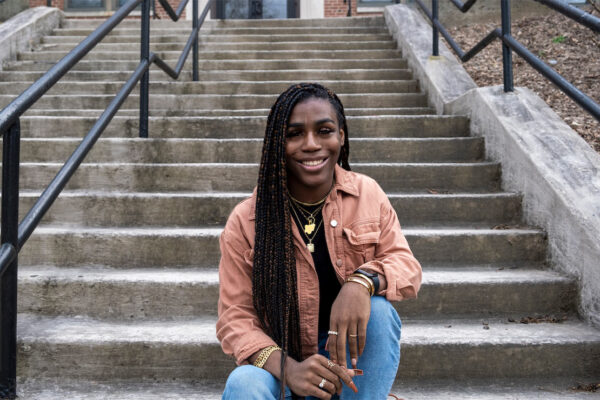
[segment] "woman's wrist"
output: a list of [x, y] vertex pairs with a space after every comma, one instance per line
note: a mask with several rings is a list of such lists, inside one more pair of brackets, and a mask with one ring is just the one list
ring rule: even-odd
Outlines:
[[375, 287], [373, 283], [370, 279], [363, 275], [359, 274], [352, 274], [346, 278], [345, 283], [351, 283], [358, 284], [362, 286], [366, 289], [370, 296], [373, 296], [375, 293]]

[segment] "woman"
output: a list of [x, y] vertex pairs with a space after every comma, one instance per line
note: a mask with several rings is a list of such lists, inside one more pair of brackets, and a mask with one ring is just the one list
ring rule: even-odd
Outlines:
[[399, 360], [400, 319], [388, 301], [415, 298], [421, 282], [421, 267], [412, 254], [402, 233], [395, 213], [385, 194], [373, 179], [350, 171], [348, 131], [342, 104], [334, 93], [318, 84], [299, 84], [292, 86], [279, 96], [268, 117], [257, 187], [252, 196], [234, 209], [221, 236], [220, 291], [217, 336], [225, 353], [233, 355], [239, 365], [228, 378], [223, 399], [269, 399], [302, 397], [324, 399], [336, 398], [349, 399], [385, 399], [394, 381]]

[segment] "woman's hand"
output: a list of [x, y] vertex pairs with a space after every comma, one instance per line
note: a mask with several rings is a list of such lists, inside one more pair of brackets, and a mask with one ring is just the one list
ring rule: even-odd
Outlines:
[[362, 354], [365, 345], [367, 325], [370, 314], [370, 295], [367, 289], [360, 284], [352, 282], [346, 282], [342, 287], [337, 297], [332, 306], [330, 317], [330, 330], [339, 334], [330, 334], [326, 348], [329, 351], [331, 360], [339, 365], [346, 366], [346, 338], [348, 343], [352, 367], [356, 369], [357, 359]]
[[[285, 382], [292, 392], [300, 396], [312, 396], [322, 399], [330, 399], [334, 393], [341, 394], [342, 388], [342, 383], [340, 379], [356, 392], [356, 387], [352, 381], [351, 376], [353, 372], [331, 362], [322, 355], [315, 354], [303, 361], [299, 362], [289, 357], [286, 361], [285, 370]], [[322, 387], [318, 386], [323, 382]]]

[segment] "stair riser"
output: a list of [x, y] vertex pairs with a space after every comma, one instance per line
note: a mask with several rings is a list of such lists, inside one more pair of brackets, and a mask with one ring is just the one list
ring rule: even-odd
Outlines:
[[[294, 42], [288, 43], [284, 42], [278, 43], [273, 42], [237, 43], [199, 43], [199, 50], [223, 51], [240, 50], [364, 50], [387, 49], [396, 49], [395, 41], [389, 40], [386, 41], [359, 41], [349, 42], [345, 41], [339, 42]], [[101, 43], [95, 46], [93, 51], [139, 51], [140, 43]], [[150, 51], [181, 51], [184, 47], [185, 43], [179, 42], [177, 43], [155, 43], [151, 44]], [[40, 50], [60, 51], [69, 52], [75, 47], [71, 44], [55, 44], [57, 45], [43, 46]]]
[[[352, 50], [344, 51], [332, 50], [276, 51], [268, 50], [266, 51], [203, 51], [199, 52], [199, 59], [204, 60], [261, 60], [284, 59], [288, 60], [301, 59], [323, 59], [331, 57], [332, 59], [341, 60], [346, 59], [351, 60], [394, 59], [400, 57], [400, 53], [395, 50]], [[105, 61], [110, 60], [133, 61], [139, 61], [140, 57], [139, 51], [127, 51], [107, 52], [91, 51], [83, 60], [92, 61]], [[23, 61], [57, 61], [63, 58], [68, 52], [43, 51], [43, 52], [20, 53], [17, 59]], [[182, 51], [164, 51], [156, 54], [162, 59], [177, 59], [180, 55]]]
[[[278, 95], [239, 95], [235, 96], [225, 95], [168, 95], [150, 92], [149, 107], [171, 110], [191, 110], [201, 108], [235, 109], [244, 108], [270, 108], [276, 101]], [[340, 98], [345, 107], [355, 108], [360, 107], [374, 108], [379, 107], [427, 107], [427, 99], [425, 95], [418, 93], [402, 93], [400, 94], [341, 94]], [[95, 95], [91, 96], [79, 95], [47, 95], [38, 100], [33, 107], [40, 109], [82, 108], [87, 109], [105, 109], [114, 97], [113, 95]], [[123, 108], [139, 108], [139, 95], [131, 94], [123, 103]], [[6, 106], [16, 96], [0, 95], [0, 107]]]
[[[220, 256], [217, 233], [206, 236], [193, 236], [176, 233], [169, 235], [159, 235], [148, 232], [144, 235], [136, 234], [93, 234], [43, 233], [38, 231], [29, 239], [19, 257], [21, 265], [53, 265], [62, 266], [103, 265], [117, 268], [176, 267], [214, 267], [218, 264]], [[407, 231], [406, 236], [414, 254], [423, 264], [442, 263], [455, 265], [464, 264], [495, 264], [508, 265], [513, 263], [538, 262], [543, 261], [545, 241], [544, 236], [538, 233], [499, 232], [495, 234], [476, 233], [436, 234], [414, 233]]]
[[[357, 60], [307, 59], [285, 60], [199, 60], [199, 70], [211, 70], [216, 71], [228, 69], [235, 70], [264, 70], [327, 69], [407, 69], [407, 63], [403, 59]], [[134, 71], [140, 61], [89, 61], [83, 60], [73, 66], [72, 71]], [[17, 63], [16, 69], [27, 71], [46, 71], [55, 63], [51, 61], [45, 62], [23, 61]], [[173, 68], [177, 65], [178, 59], [166, 59], [165, 62]], [[185, 67], [191, 71], [192, 59], [188, 57]], [[160, 70], [155, 66], [151, 67], [155, 70]]]
[[[317, 29], [310, 27], [278, 27], [270, 28], [264, 27], [255, 28], [248, 27], [244, 28], [204, 28], [199, 32], [203, 35], [231, 35], [232, 37], [246, 35], [309, 35], [313, 34], [328, 35], [386, 35], [388, 30], [383, 27], [321, 27]], [[175, 26], [167, 29], [155, 28], [150, 30], [152, 36], [177, 35], [191, 35], [191, 27], [181, 27]], [[53, 29], [53, 35], [60, 36], [88, 36], [94, 31], [90, 29], [63, 28]], [[108, 34], [109, 37], [120, 36], [134, 36], [140, 34], [141, 28], [139, 27], [125, 28], [117, 27]]]
[[[137, 343], [106, 344], [100, 343], [92, 348], [76, 343], [56, 344], [34, 343], [20, 344], [18, 357], [19, 363], [17, 372], [20, 377], [53, 378], [68, 376], [72, 379], [90, 379], [99, 381], [133, 379], [152, 381], [165, 381], [173, 379], [188, 381], [206, 380], [223, 382], [235, 365], [231, 359], [223, 354], [218, 344], [193, 344], [167, 345], [163, 343]], [[455, 379], [478, 378], [492, 379], [511, 378], [541, 378], [575, 376], [584, 377], [593, 377], [593, 371], [597, 370], [600, 357], [600, 346], [596, 344], [561, 344], [525, 345], [517, 344], [473, 346], [462, 344], [439, 346], [424, 344], [403, 344], [398, 379]]]
[[[171, 319], [175, 316], [193, 318], [198, 316], [217, 315], [218, 284], [195, 281], [180, 283], [113, 281], [96, 281], [71, 280], [30, 276], [26, 271], [22, 271], [19, 283], [19, 311], [54, 316], [61, 315], [65, 316], [84, 315], [95, 318], [128, 320]], [[558, 282], [543, 282], [527, 283], [519, 282], [443, 284], [423, 284], [419, 292], [419, 299], [393, 303], [400, 316], [411, 318], [448, 318], [452, 316], [476, 315], [513, 316], [517, 320], [528, 315], [549, 314], [559, 315], [576, 311], [576, 283], [565, 280]]]
[[[351, 147], [353, 138], [384, 138], [388, 137], [409, 138], [462, 137], [468, 134], [468, 119], [461, 117], [427, 116], [381, 116], [379, 117], [348, 117], [347, 122]], [[228, 118], [208, 117], [150, 117], [149, 122], [149, 137], [154, 138], [212, 138], [216, 139], [235, 138], [263, 138], [266, 124], [266, 116], [258, 117], [232, 117]], [[33, 117], [23, 117], [21, 121], [22, 137], [56, 137], [59, 132], [62, 137], [83, 137], [95, 122], [95, 118]], [[103, 138], [139, 138], [138, 118], [116, 116], [103, 133]], [[350, 155], [354, 152], [353, 146]]]
[[[100, 139], [86, 158], [86, 162], [113, 163], [230, 163], [236, 162], [247, 163], [259, 163], [263, 146], [262, 139], [252, 139], [240, 141], [222, 140], [186, 140], [172, 139], [120, 140]], [[481, 160], [483, 153], [483, 138], [457, 138], [456, 139], [406, 140], [373, 140], [353, 139], [349, 162], [472, 162]], [[32, 141], [24, 139], [20, 156], [21, 162], [63, 162], [69, 157], [81, 140], [75, 139], [69, 141], [39, 140]]]
[[[348, 19], [342, 18], [314, 19], [252, 19], [234, 20], [230, 19], [226, 20], [205, 20], [201, 29], [217, 28], [256, 27], [364, 27], [383, 27], [385, 23], [382, 16], [376, 16], [374, 17], [365, 17]], [[66, 28], [81, 28], [85, 29], [94, 28], [100, 25], [105, 20], [91, 19], [80, 20], [76, 19], [66, 19], [62, 22], [61, 27]], [[167, 19], [153, 19], [151, 22], [151, 28], [160, 28], [164, 29], [188, 27], [191, 28], [191, 21], [181, 20], [174, 22]], [[139, 28], [140, 24], [139, 20], [134, 20], [126, 19], [118, 25], [122, 28]]]
[[[380, 69], [366, 70], [359, 69], [355, 70], [294, 70], [290, 71], [282, 70], [256, 71], [199, 71], [199, 82], [214, 81], [270, 81], [284, 80], [289, 82], [308, 81], [339, 80], [405, 80], [412, 79], [412, 73], [406, 69], [392, 69], [388, 70]], [[101, 71], [88, 72], [72, 71], [61, 79], [61, 82], [72, 81], [126, 81], [132, 73], [116, 71], [109, 72]], [[23, 81], [32, 82], [42, 76], [44, 72], [8, 71], [1, 71], [0, 76], [0, 81]], [[159, 81], [169, 81], [168, 76], [162, 71], [151, 71], [150, 78], [152, 83]], [[177, 81], [192, 81], [191, 67], [183, 70]]]
[[[329, 41], [333, 42], [342, 41], [390, 41], [390, 34], [367, 34], [363, 35], [357, 34], [320, 34], [317, 32], [312, 34], [297, 34], [281, 35], [261, 34], [233, 35], [199, 34], [199, 43], [225, 43], [248, 42], [318, 42]], [[160, 35], [151, 32], [150, 39], [150, 43], [171, 43], [175, 42], [184, 43], [188, 40], [189, 32], [183, 35], [177, 35], [172, 33]], [[52, 44], [77, 44], [87, 37], [87, 36], [45, 36], [42, 40], [43, 43]], [[109, 35], [103, 39], [103, 43], [139, 43], [140, 37], [139, 33], [131, 36], [117, 35]]]
[[[251, 191], [257, 183], [258, 164], [229, 164], [225, 165], [205, 164], [170, 164], [166, 165], [130, 164], [82, 164], [66, 186], [67, 189], [108, 190], [134, 192], [174, 191]], [[494, 191], [499, 189], [500, 170], [498, 164], [424, 164], [366, 165], [354, 164], [354, 170], [368, 175], [374, 178], [386, 192], [444, 190], [455, 192], [470, 191]], [[22, 164], [20, 184], [22, 189], [40, 190], [48, 184], [62, 165], [52, 164]]]
[[[187, 227], [210, 226], [223, 226], [233, 207], [247, 196], [208, 197], [202, 198], [186, 196], [155, 196], [151, 194], [146, 196], [90, 197], [73, 197], [61, 195], [56, 201], [46, 215], [43, 222], [57, 226], [122, 226], [176, 226]], [[423, 226], [483, 226], [489, 228], [502, 224], [515, 224], [521, 219], [521, 199], [518, 195], [493, 197], [489, 196], [474, 198], [469, 197], [449, 198], [442, 196], [421, 196], [391, 197], [390, 200], [398, 215], [403, 228]], [[20, 208], [22, 218], [33, 205], [38, 197], [28, 196], [21, 199]]]
[[[151, 82], [150, 87], [151, 93], [174, 94], [220, 94], [233, 95], [246, 93], [275, 95], [281, 93], [297, 81], [269, 82], [182, 82], [177, 81], [173, 82]], [[349, 93], [353, 94], [368, 93], [409, 93], [418, 91], [418, 85], [416, 81], [408, 80], [406, 81], [369, 81], [347, 82], [320, 81], [321, 84], [338, 93]], [[71, 95], [79, 94], [86, 95], [92, 94], [97, 95], [114, 95], [122, 88], [123, 82], [110, 82], [97, 83], [87, 82], [62, 82], [55, 85], [47, 94], [60, 95], [64, 94]], [[0, 83], [0, 95], [18, 95], [29, 87], [32, 83], [26, 82], [19, 83], [13, 82]], [[132, 92], [139, 93], [139, 87]]]

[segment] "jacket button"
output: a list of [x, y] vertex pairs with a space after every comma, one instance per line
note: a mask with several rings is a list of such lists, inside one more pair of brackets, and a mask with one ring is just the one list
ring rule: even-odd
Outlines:
[[339, 259], [336, 261], [336, 265], [339, 267], [341, 267], [343, 263], [341, 259]]
[[330, 223], [332, 227], [336, 227], [338, 224], [338, 223], [334, 218]]

